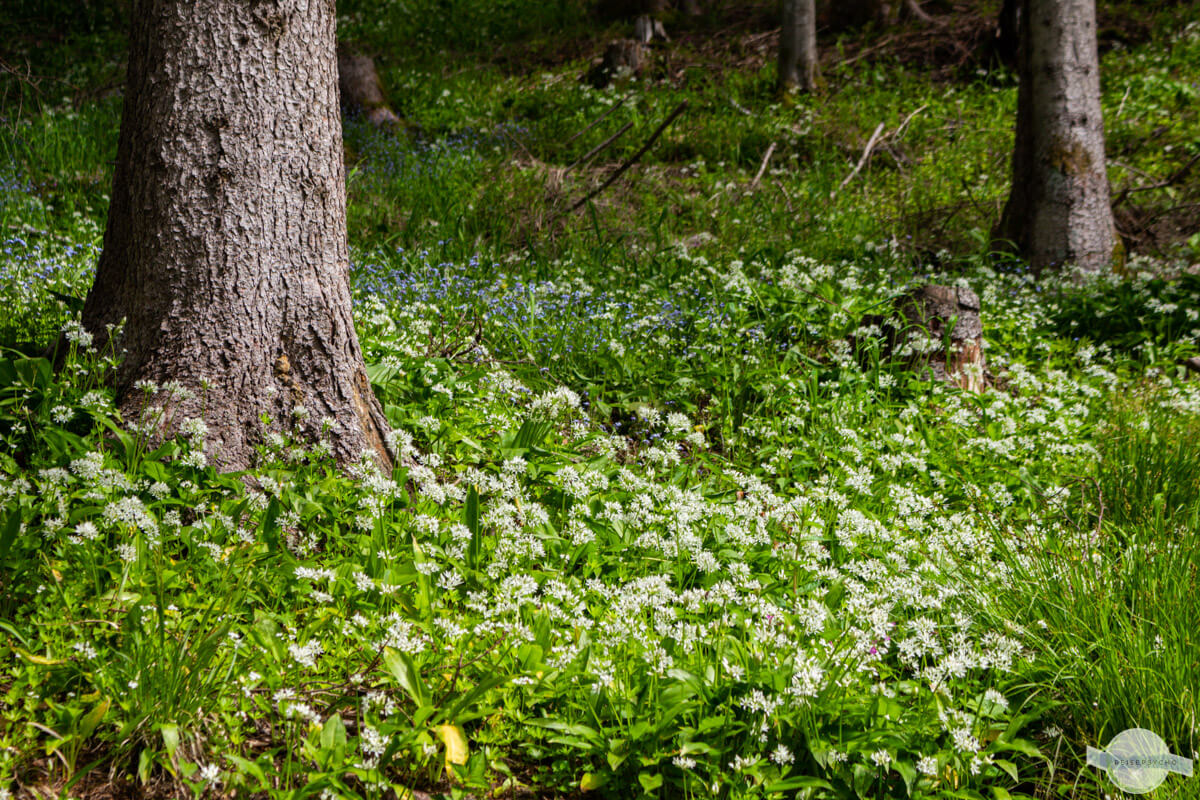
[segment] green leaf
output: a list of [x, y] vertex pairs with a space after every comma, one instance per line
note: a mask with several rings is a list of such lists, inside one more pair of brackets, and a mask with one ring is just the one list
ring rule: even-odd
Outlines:
[[110, 707], [111, 703], [110, 699], [104, 699], [86, 715], [81, 719], [77, 733], [80, 741], [89, 738], [103, 719]]
[[277, 521], [281, 511], [281, 505], [277, 497], [272, 497], [269, 503], [263, 518], [261, 527], [263, 540], [267, 544], [269, 552], [277, 552], [280, 548], [279, 528]]
[[160, 732], [169, 758], [173, 758], [180, 741], [178, 726], [171, 723], [165, 723], [160, 726]]
[[0, 529], [0, 563], [4, 560], [16, 539], [19, 532], [22, 520], [19, 509], [13, 509], [8, 516], [3, 529]]
[[1019, 782], [1019, 775], [1017, 767], [1013, 762], [1001, 759], [996, 759], [993, 763], [1000, 768], [1015, 782]]
[[332, 749], [338, 747], [344, 747], [346, 743], [346, 730], [343, 722], [339, 714], [334, 714], [323, 724], [320, 741], [322, 749]]
[[532, 419], [525, 419], [516, 433], [510, 446], [514, 450], [528, 450], [540, 444], [553, 429], [553, 424], [545, 421], [536, 421]]
[[809, 776], [794, 776], [767, 785], [763, 788], [768, 794], [773, 793], [789, 792], [797, 789], [818, 788], [832, 791], [834, 787], [828, 782], [820, 778]]
[[[259, 782], [258, 791], [266, 791], [269, 787], [266, 774], [261, 765], [257, 763], [235, 755], [226, 753], [224, 757], [234, 763], [238, 768], [238, 772], [242, 774], [247, 774], [254, 778]], [[151, 751], [145, 750], [143, 755]]]
[[473, 485], [468, 491], [464, 508], [465, 524], [471, 534], [471, 538], [467, 553], [467, 564], [472, 569], [478, 569], [482, 552], [482, 539], [479, 509], [479, 494]]
[[319, 764], [323, 770], [330, 770], [339, 767], [344, 760], [346, 748], [346, 731], [340, 714], [335, 713], [327, 719], [322, 728], [320, 736], [320, 743]]
[[599, 743], [603, 740], [598, 731], [583, 724], [569, 723], [551, 719], [533, 719], [528, 721], [528, 724], [568, 734], [582, 737]]
[[461, 695], [447, 706], [444, 717], [450, 722], [460, 724], [480, 714], [469, 712], [475, 702], [488, 691], [511, 680], [512, 676], [505, 674], [494, 674], [485, 678], [469, 690]]
[[905, 761], [898, 760], [892, 763], [894, 767], [901, 776], [905, 783], [907, 796], [912, 796], [913, 786], [917, 777], [916, 769], [913, 765]]
[[638, 774], [638, 780], [645, 793], [652, 793], [662, 786], [664, 780], [662, 775], [657, 773], [653, 774], [644, 772]]
[[1048, 760], [1032, 742], [1024, 739], [1012, 739], [1007, 741], [998, 741], [990, 748], [995, 752], [1012, 751], [1019, 752], [1032, 757], [1041, 759]]
[[408, 654], [386, 647], [383, 660], [386, 667], [404, 690], [418, 706], [430, 706], [430, 693], [419, 672]]

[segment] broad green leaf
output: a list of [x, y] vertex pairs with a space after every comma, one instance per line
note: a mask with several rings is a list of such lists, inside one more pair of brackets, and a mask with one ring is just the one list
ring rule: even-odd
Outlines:
[[387, 669], [396, 679], [399, 684], [418, 706], [426, 706], [430, 704], [430, 695], [427, 687], [420, 675], [419, 671], [408, 654], [386, 647], [384, 655], [384, 663]]
[[472, 533], [467, 553], [467, 564], [472, 569], [478, 569], [482, 552], [482, 537], [479, 510], [479, 496], [475, 487], [471, 486], [468, 490], [464, 511], [466, 528]]
[[162, 736], [165, 749], [167, 750], [168, 757], [173, 759], [175, 752], [179, 745], [180, 740], [178, 726], [171, 723], [160, 724], [160, 732]]
[[663, 785], [663, 775], [656, 773], [641, 772], [638, 776], [638, 780], [644, 792], [649, 793], [654, 792]]
[[0, 531], [0, 563], [4, 560], [16, 539], [19, 532], [22, 520], [21, 514], [19, 508], [14, 508], [9, 514], [3, 527]]
[[77, 734], [80, 740], [89, 738], [103, 719], [110, 707], [111, 701], [107, 698], [102, 701], [86, 715], [81, 720]]

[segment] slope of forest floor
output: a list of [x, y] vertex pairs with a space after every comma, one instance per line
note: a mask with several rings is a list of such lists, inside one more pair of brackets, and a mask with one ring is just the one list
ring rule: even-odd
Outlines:
[[[120, 109], [120, 3], [88, 5], [67, 28], [24, 26], [3, 87], [0, 170], [0, 616], [0, 790], [21, 797], [349, 797], [1102, 798], [1114, 790], [1084, 756], [1129, 726], [1153, 729], [1180, 755], [1197, 757], [1200, 638], [1200, 383], [1200, 237], [1193, 163], [1200, 153], [1200, 10], [1190, 3], [1102, 4], [1104, 107], [1117, 218], [1133, 256], [1126, 274], [1077, 285], [993, 252], [987, 238], [1006, 194], [1015, 100], [1014, 76], [982, 51], [993, 7], [927, 2], [936, 23], [824, 36], [822, 93], [780, 100], [773, 91], [769, 5], [739, 4], [697, 20], [669, 19], [672, 42], [653, 46], [646, 76], [597, 89], [580, 80], [605, 44], [630, 26], [598, 27], [575, 2], [342, 2], [344, 34], [374, 54], [393, 104], [418, 133], [390, 134], [349, 119], [345, 127], [356, 322], [405, 467], [381, 476], [365, 464], [343, 475], [306, 442], [270, 437], [248, 482], [205, 467], [195, 436], [153, 450], [119, 427], [104, 380], [116, 359], [92, 350], [73, 322], [99, 253]], [[907, 291], [930, 281], [972, 289], [981, 301], [988, 372], [979, 395], [931, 379], [922, 356], [940, 346], [916, 329], [900, 347], [871, 322]], [[686, 107], [629, 170], [577, 210], [570, 206], [602, 186], [685, 101]], [[1199, 797], [1198, 783], [1172, 774], [1154, 798]], [[44, 349], [65, 328], [70, 349], [56, 373]]]

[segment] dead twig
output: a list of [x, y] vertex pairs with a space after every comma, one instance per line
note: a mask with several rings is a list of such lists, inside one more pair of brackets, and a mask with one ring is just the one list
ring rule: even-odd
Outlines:
[[1151, 185], [1138, 187], [1126, 187], [1112, 203], [1112, 208], [1116, 208], [1125, 202], [1131, 194], [1167, 188], [1182, 180], [1196, 163], [1200, 161], [1200, 152], [1190, 159], [1176, 171], [1163, 180]]
[[873, 46], [865, 49], [853, 56], [840, 62], [840, 66], [846, 66], [866, 56], [883, 48], [894, 40], [895, 36], [889, 35]]
[[879, 141], [886, 125], [881, 122], [877, 127], [870, 138], [859, 160], [852, 171], [830, 195], [831, 200], [839, 192], [846, 187], [861, 170], [870, 156], [876, 145]]
[[569, 213], [575, 211], [597, 196], [611, 185], [647, 152], [654, 143], [666, 129], [688, 106], [686, 99], [677, 106], [650, 136], [643, 146], [628, 159], [607, 179], [597, 188], [579, 200], [562, 213]]
[[622, 97], [619, 101], [597, 118], [582, 129], [571, 136], [563, 142], [563, 145], [567, 145], [585, 133], [593, 128], [621, 107], [626, 101], [628, 97]]
[[585, 164], [589, 162], [597, 155], [604, 150], [619, 138], [626, 132], [632, 128], [634, 123], [628, 122], [613, 134], [591, 150], [571, 163], [565, 168], [564, 173], [568, 172], [580, 164]]
[[886, 140], [895, 140], [899, 138], [911, 122], [919, 113], [928, 108], [927, 104], [919, 107], [907, 115], [894, 132], [883, 134], [885, 124], [881, 122], [877, 127], [868, 142], [860, 159], [852, 171], [830, 195], [831, 199], [851, 182], [861, 170], [869, 159], [871, 154], [878, 144]]
[[789, 195], [780, 182], [775, 182], [773, 185], [779, 190], [783, 197], [789, 214], [794, 214], [795, 212]]
[[933, 17], [923, 10], [917, 0], [906, 0], [905, 5], [906, 9], [913, 17], [922, 22], [927, 23], [933, 22]]
[[771, 142], [764, 155], [759, 168], [756, 174], [748, 187], [748, 191], [753, 191], [758, 185], [760, 180], [766, 169], [771, 157], [777, 146], [775, 142]]

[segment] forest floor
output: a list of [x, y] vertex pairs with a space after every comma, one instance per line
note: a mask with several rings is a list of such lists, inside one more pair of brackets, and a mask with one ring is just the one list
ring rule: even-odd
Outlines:
[[[53, 19], [54, 3], [31, 4], [0, 33], [0, 205], [0, 739], [0, 797], [353, 797], [1096, 798], [1116, 792], [1084, 754], [1130, 726], [1152, 730], [1182, 757], [1200, 751], [1200, 388], [1193, 364], [1200, 345], [1200, 7], [1175, 2], [1101, 4], [1103, 104], [1116, 218], [1131, 257], [1125, 272], [1082, 283], [1030, 269], [989, 242], [1007, 192], [1017, 87], [994, 51], [991, 4], [929, 0], [933, 23], [822, 34], [822, 91], [811, 97], [774, 94], [772, 3], [721, 4], [701, 18], [667, 15], [669, 42], [652, 45], [645, 71], [599, 89], [582, 80], [609, 40], [631, 33], [629, 22], [596, 23], [580, 3], [465, 0], [341, 1], [341, 35], [373, 56], [407, 132], [381, 132], [354, 118], [345, 122], [352, 274], [360, 339], [406, 466], [383, 476], [364, 465], [344, 474], [286, 431], [266, 438], [250, 483], [205, 467], [196, 437], [153, 449], [119, 426], [105, 382], [116, 358], [93, 350], [73, 324], [101, 245], [120, 111], [124, 3], [89, 4]], [[879, 325], [911, 290], [931, 282], [972, 290], [979, 297], [987, 365], [978, 394], [931, 378], [927, 358], [945, 344], [911, 328], [896, 342]], [[1170, 774], [1152, 798], [1200, 798], [1200, 781]], [[56, 372], [44, 350], [62, 329], [72, 344]], [[576, 209], [629, 160], [631, 168]]]

